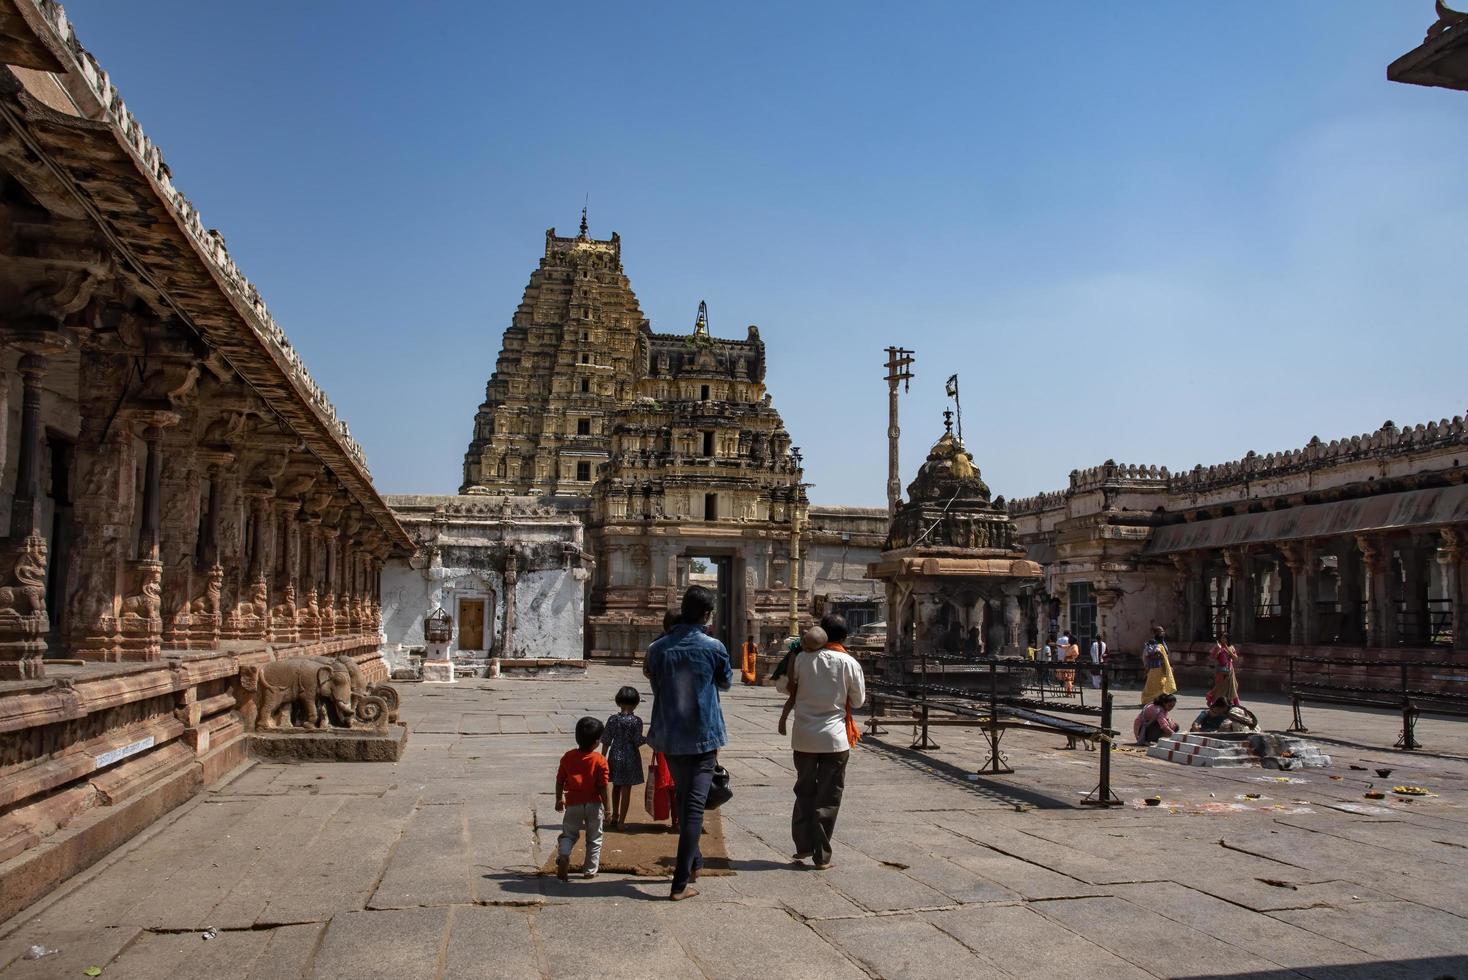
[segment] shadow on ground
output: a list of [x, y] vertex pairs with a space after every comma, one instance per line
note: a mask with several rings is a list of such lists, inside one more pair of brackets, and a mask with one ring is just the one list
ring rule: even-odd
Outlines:
[[1028, 806], [1040, 809], [1074, 809], [1074, 803], [1033, 790], [1007, 785], [981, 776], [974, 780], [974, 773], [953, 764], [933, 758], [918, 750], [892, 744], [883, 740], [880, 736], [864, 736], [861, 745], [870, 747], [924, 775], [940, 779], [973, 793], [983, 799], [1012, 806]]

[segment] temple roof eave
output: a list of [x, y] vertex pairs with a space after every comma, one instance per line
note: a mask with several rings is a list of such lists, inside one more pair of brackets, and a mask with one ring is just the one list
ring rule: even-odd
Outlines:
[[[333, 473], [401, 551], [410, 551], [413, 543], [373, 486], [360, 450], [273, 320], [257, 313], [264, 305], [227, 255], [218, 236], [204, 231], [191, 205], [187, 221], [174, 202], [186, 200], [175, 191], [157, 148], [145, 138], [113, 90], [116, 107], [104, 103], [102, 120], [60, 113], [31, 97], [22, 86], [4, 105], [8, 120], [33, 143], [31, 149], [49, 159], [131, 269], [144, 280], [215, 350]], [[75, 37], [41, 36], [66, 23], [58, 8], [56, 18], [25, 18], [41, 47], [57, 56], [66, 75], [109, 91], [110, 83], [92, 58], [85, 64], [71, 48]], [[209, 235], [214, 255], [207, 254], [199, 236]], [[120, 128], [119, 115], [129, 124], [131, 136]], [[228, 282], [220, 263], [233, 273]]]

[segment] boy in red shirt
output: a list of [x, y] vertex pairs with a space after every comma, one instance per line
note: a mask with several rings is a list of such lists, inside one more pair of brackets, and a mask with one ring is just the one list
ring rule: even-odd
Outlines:
[[555, 810], [564, 814], [562, 832], [559, 837], [557, 876], [561, 881], [567, 881], [570, 854], [583, 829], [586, 835], [586, 853], [582, 877], [591, 878], [598, 873], [604, 814], [611, 812], [609, 767], [606, 758], [596, 748], [604, 731], [604, 723], [587, 715], [577, 722], [575, 733], [578, 748], [566, 752], [560, 761], [555, 784], [556, 797]]

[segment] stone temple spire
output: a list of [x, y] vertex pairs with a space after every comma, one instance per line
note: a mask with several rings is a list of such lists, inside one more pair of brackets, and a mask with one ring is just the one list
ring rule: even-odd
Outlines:
[[583, 206], [579, 229], [580, 233], [579, 237], [585, 239], [589, 239], [588, 210], [587, 206]]

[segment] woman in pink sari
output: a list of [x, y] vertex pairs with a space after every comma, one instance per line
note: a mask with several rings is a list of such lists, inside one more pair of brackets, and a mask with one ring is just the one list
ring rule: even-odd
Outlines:
[[1231, 706], [1240, 704], [1236, 671], [1239, 655], [1236, 647], [1229, 643], [1228, 633], [1220, 633], [1210, 656], [1214, 666], [1214, 683], [1205, 696], [1205, 702], [1210, 705], [1220, 699]]

